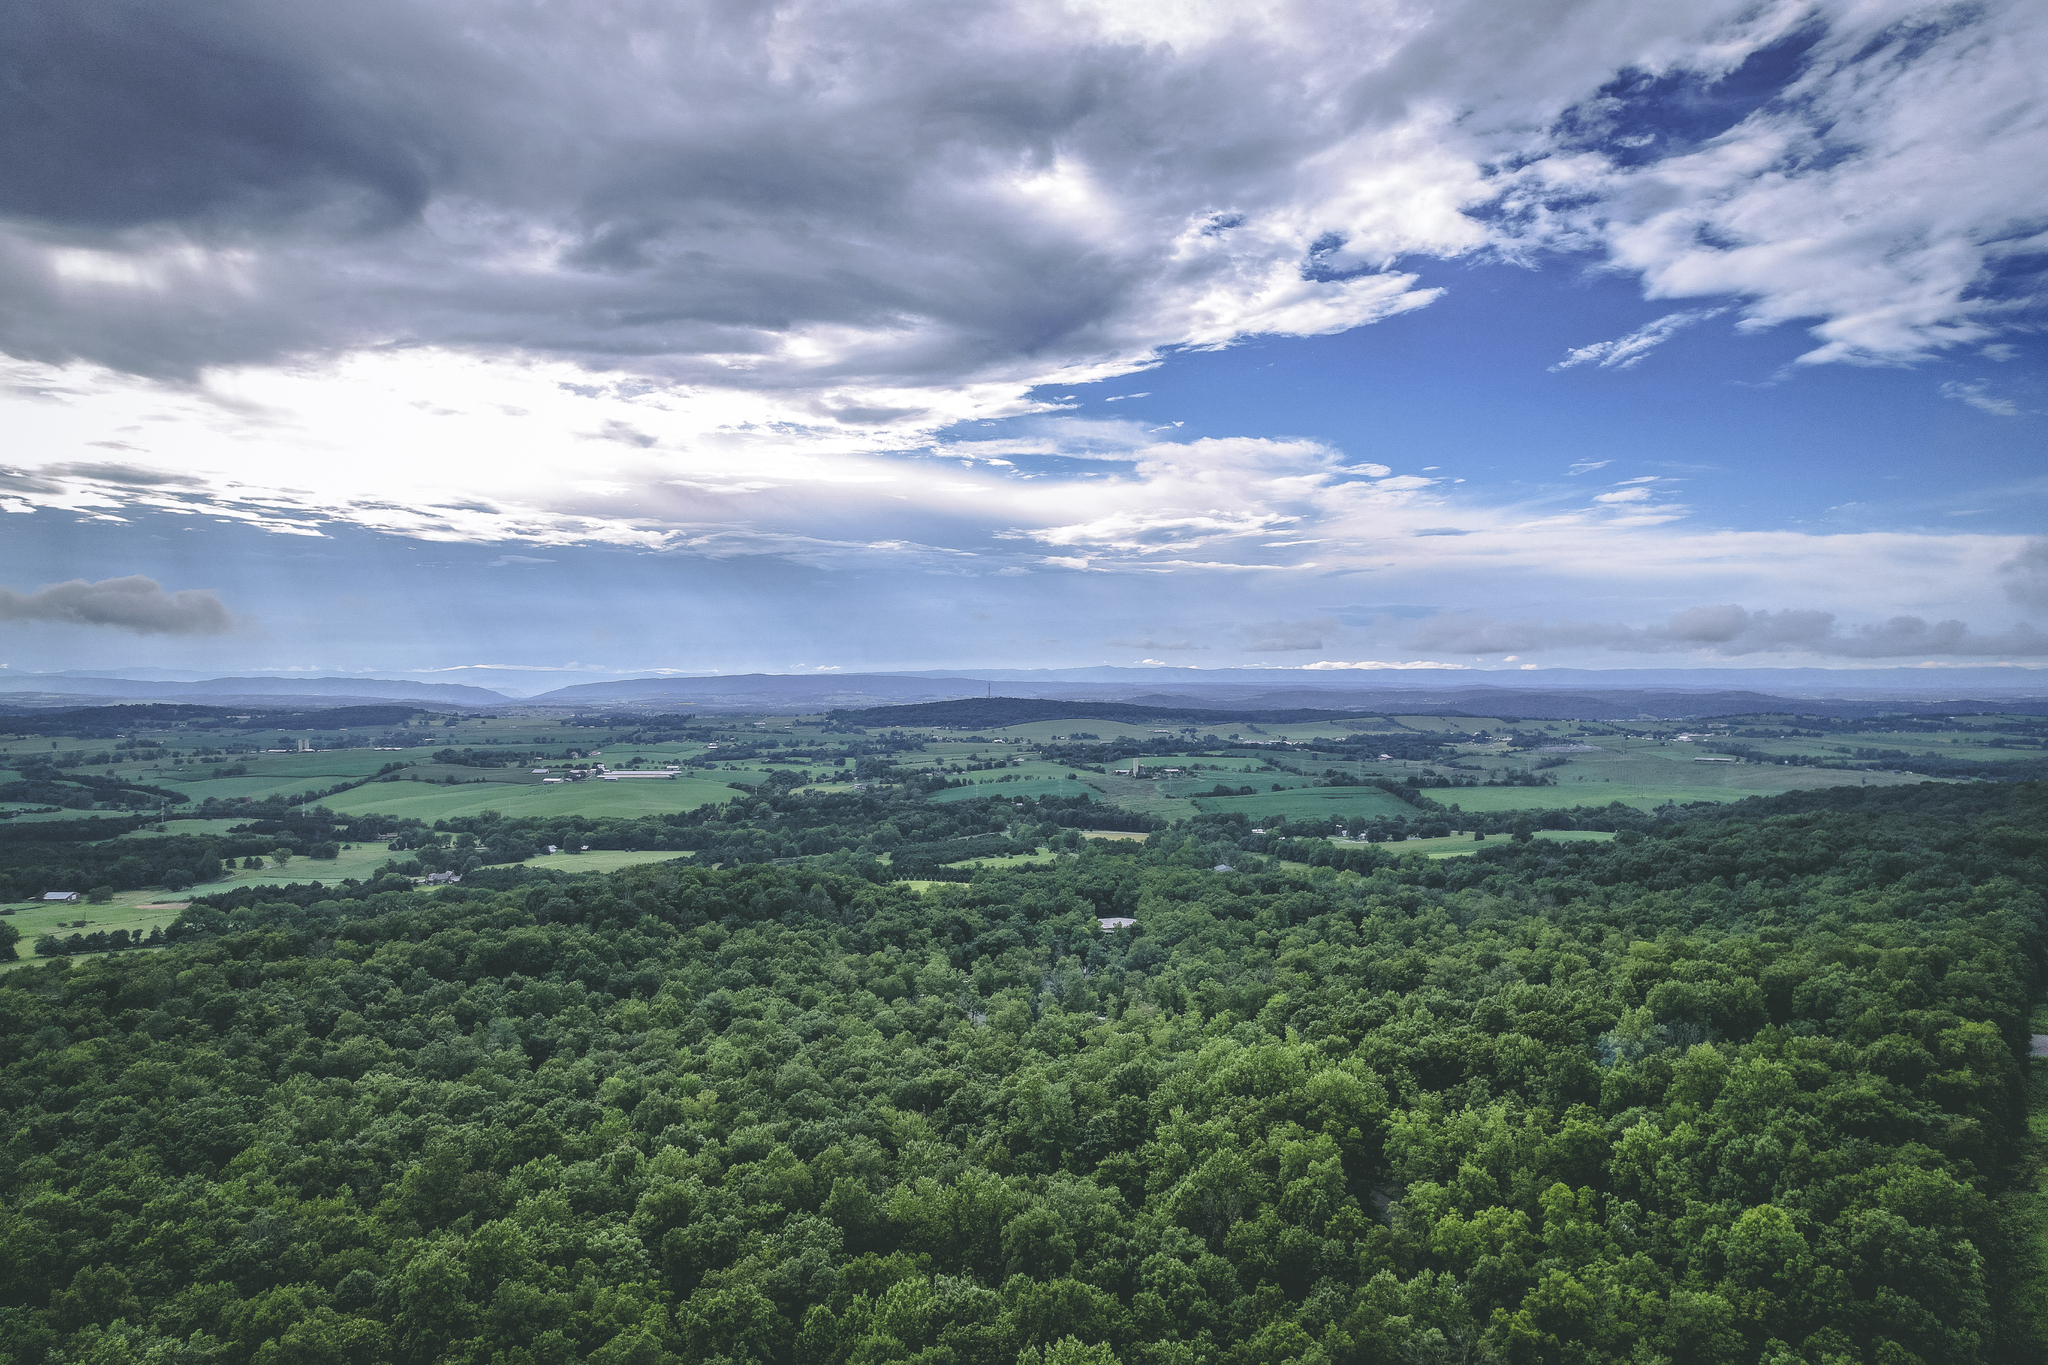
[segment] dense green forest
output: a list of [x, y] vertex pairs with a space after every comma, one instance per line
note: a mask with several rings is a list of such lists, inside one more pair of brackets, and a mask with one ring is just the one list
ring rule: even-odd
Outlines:
[[[805, 1365], [1155, 1365], [1492, 1361], [1869, 1365], [2040, 1361], [2046, 1351], [2039, 1154], [2025, 1127], [2027, 1020], [2048, 964], [2048, 791], [2029, 783], [1809, 792], [1660, 817], [1610, 843], [1492, 842], [1454, 861], [1263, 834], [1215, 817], [1113, 843], [1054, 825], [1059, 858], [928, 887], [875, 879], [853, 861], [669, 863], [607, 875], [416, 891], [397, 883], [194, 902], [167, 949], [17, 967], [0, 990], [0, 1363], [242, 1362], [801, 1362]], [[994, 838], [989, 808], [947, 827], [946, 838]]]

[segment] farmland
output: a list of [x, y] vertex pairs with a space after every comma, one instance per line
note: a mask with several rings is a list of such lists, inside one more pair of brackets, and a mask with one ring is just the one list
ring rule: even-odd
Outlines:
[[[699, 815], [757, 792], [913, 791], [928, 808], [1081, 800], [1157, 823], [1226, 818], [1292, 835], [1322, 831], [1383, 839], [1536, 828], [1590, 833], [1615, 828], [1613, 809], [1642, 813], [1793, 791], [1890, 787], [1943, 779], [1910, 766], [2033, 764], [2047, 742], [2039, 717], [1975, 716], [1940, 722], [1842, 724], [1787, 716], [1734, 717], [1692, 724], [1391, 715], [1217, 727], [1099, 721], [1038, 721], [966, 732], [910, 729], [873, 732], [820, 717], [557, 718], [505, 716], [441, 717], [395, 709], [384, 723], [322, 730], [315, 715], [296, 728], [261, 729], [262, 717], [213, 719], [76, 736], [17, 735], [0, 741], [0, 794], [26, 798], [0, 805], [0, 827], [23, 839], [97, 818], [127, 842], [203, 835], [248, 842], [252, 819], [316, 810], [331, 824], [335, 855], [323, 863], [226, 869], [207, 885], [288, 886], [306, 877], [368, 880], [398, 851], [389, 834], [351, 838], [348, 829], [470, 828], [489, 820], [542, 832], [579, 820], [608, 830]], [[674, 779], [543, 781], [597, 768], [678, 769]], [[661, 851], [661, 837], [590, 853], [580, 867]], [[515, 838], [508, 853], [484, 848], [481, 854], [527, 863]], [[534, 833], [543, 844], [570, 836]]]

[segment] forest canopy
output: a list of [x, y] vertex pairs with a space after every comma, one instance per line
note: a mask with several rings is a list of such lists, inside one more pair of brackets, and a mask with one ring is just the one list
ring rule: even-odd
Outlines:
[[1452, 1362], [2021, 1362], [2044, 1358], [2039, 1155], [2026, 1130], [2028, 1013], [2043, 984], [2048, 793], [2033, 783], [1801, 793], [1655, 821], [1610, 843], [1490, 842], [1454, 861], [1249, 834], [1242, 820], [1208, 819], [1117, 841], [976, 816], [946, 837], [1047, 841], [1052, 861], [981, 869], [956, 884], [878, 880], [845, 861], [731, 862], [712, 856], [593, 876], [424, 891], [393, 880], [306, 896], [200, 898], [172, 929], [175, 947], [13, 969], [0, 990], [0, 1362], [444, 1362], [915, 1362], [932, 1365]]

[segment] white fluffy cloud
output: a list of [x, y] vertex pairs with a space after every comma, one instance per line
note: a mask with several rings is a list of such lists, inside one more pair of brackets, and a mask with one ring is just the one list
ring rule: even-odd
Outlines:
[[13, 135], [0, 159], [0, 346], [45, 362], [77, 358], [164, 376], [391, 345], [562, 357], [667, 383], [753, 394], [757, 419], [871, 428], [1015, 409], [1025, 385], [1125, 372], [1167, 348], [1344, 330], [1430, 301], [1407, 261], [1495, 250], [1591, 249], [1642, 278], [1655, 297], [1736, 296], [1750, 324], [1809, 323], [1820, 359], [1894, 359], [1989, 335], [2010, 303], [1988, 277], [2043, 245], [2039, 163], [2048, 19], [2018, 0], [1964, 8], [1889, 0], [1711, 0], [1675, 7], [1616, 0], [1531, 0], [1506, 24], [1493, 0], [1131, 4], [882, 0], [874, 4], [536, 6], [388, 0], [306, 11], [242, 0], [198, 8], [84, 0], [20, 10], [0, 102]]
[[[1712, 596], [1780, 609], [1814, 602], [1865, 603], [1932, 618], [1997, 610], [2007, 588], [2024, 605], [2039, 605], [2034, 562], [2019, 537], [1891, 532], [1829, 534], [1693, 526], [1669, 479], [1647, 475], [1509, 502], [1443, 476], [1356, 460], [1317, 442], [1252, 438], [1158, 441], [1136, 423], [1047, 418], [1024, 434], [902, 453], [882, 434], [847, 430], [808, 442], [730, 419], [740, 397], [598, 382], [570, 363], [530, 361], [515, 370], [470, 356], [358, 356], [340, 364], [237, 372], [204, 397], [87, 371], [18, 380], [0, 415], [20, 441], [106, 456], [0, 472], [0, 508], [130, 520], [160, 515], [203, 528], [221, 520], [311, 538], [338, 522], [426, 541], [491, 543], [530, 554], [586, 543], [720, 559], [769, 555], [821, 567], [873, 566], [951, 575], [1223, 576], [1294, 621], [1310, 582], [1367, 575], [1386, 600], [1459, 601], [1562, 600], [1626, 593], [1649, 601]], [[1341, 633], [1306, 629], [1259, 642], [1269, 649], [1340, 645]]]
[[[1577, 239], [1641, 278], [1652, 298], [1734, 296], [1750, 328], [1805, 322], [1819, 343], [1804, 361], [1895, 362], [1990, 338], [2032, 290], [2000, 286], [2000, 276], [2048, 247], [2040, 149], [2048, 126], [2037, 74], [2048, 62], [2048, 20], [2039, 6], [2017, 3], [1960, 6], [1865, 0], [1861, 3], [1765, 5], [1752, 30], [1813, 38], [1804, 63], [1791, 81], [1733, 127], [1686, 147], [1653, 124], [1635, 125], [1626, 97], [1590, 102], [1580, 111], [1602, 136], [1577, 154], [1563, 147], [1528, 164], [1513, 195], [1535, 241]], [[1702, 48], [1647, 76], [1706, 66]], [[1629, 143], [1651, 154], [1628, 157]]]

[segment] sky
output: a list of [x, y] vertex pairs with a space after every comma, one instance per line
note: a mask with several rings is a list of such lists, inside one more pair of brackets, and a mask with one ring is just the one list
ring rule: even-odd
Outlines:
[[508, 0], [359, 0], [349, 6], [0, 0], [0, 665], [17, 672], [120, 668], [446, 674], [484, 667], [611, 674], [1160, 664], [1366, 674], [1404, 668], [2048, 667], [2048, 308], [2048, 8], [2026, 3], [1284, 0], [1274, 3], [512, 3]]

